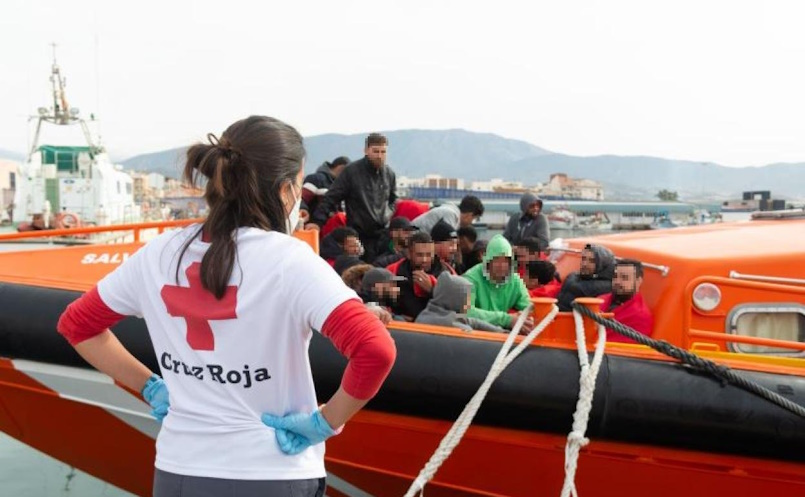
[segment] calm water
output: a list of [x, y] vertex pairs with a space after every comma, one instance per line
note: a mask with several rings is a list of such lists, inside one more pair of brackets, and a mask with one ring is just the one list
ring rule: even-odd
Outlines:
[[53, 496], [64, 497], [97, 497], [104, 496], [117, 497], [134, 495], [77, 470], [23, 444], [0, 432], [0, 497], [49, 497]]

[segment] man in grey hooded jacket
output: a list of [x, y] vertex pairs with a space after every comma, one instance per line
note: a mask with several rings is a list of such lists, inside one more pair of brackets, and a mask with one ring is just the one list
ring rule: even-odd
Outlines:
[[513, 245], [517, 245], [522, 240], [526, 238], [533, 237], [538, 238], [544, 246], [548, 247], [550, 240], [550, 230], [547, 217], [542, 213], [543, 201], [536, 195], [530, 192], [525, 192], [520, 199], [520, 205], [521, 213], [518, 215], [511, 215], [503, 236]]
[[582, 251], [581, 256], [580, 270], [569, 275], [565, 280], [557, 297], [559, 311], [572, 311], [571, 303], [578, 297], [595, 297], [612, 292], [612, 282], [616, 265], [616, 259], [613, 253], [606, 247], [589, 243]]
[[487, 323], [479, 319], [467, 317], [465, 313], [471, 305], [472, 284], [467, 280], [461, 277], [442, 272], [434, 289], [432, 299], [428, 302], [427, 307], [417, 316], [416, 323], [459, 328], [468, 331], [474, 330], [500, 332], [506, 332], [503, 328]]

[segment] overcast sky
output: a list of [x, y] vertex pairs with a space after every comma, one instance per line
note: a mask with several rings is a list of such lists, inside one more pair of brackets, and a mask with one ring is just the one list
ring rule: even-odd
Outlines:
[[732, 166], [805, 161], [805, 1], [756, 0], [456, 1], [384, 1], [181, 2], [173, 1], [108, 2], [104, 1], [3, 1], [0, 22], [0, 148], [24, 151], [27, 138], [26, 116], [49, 102], [50, 41], [58, 42], [58, 61], [68, 78], [68, 100], [86, 115], [93, 111], [101, 117], [103, 141], [116, 158], [185, 145], [250, 114], [270, 114], [294, 125], [305, 135], [413, 128], [430, 129], [462, 128], [526, 140], [551, 150], [576, 155], [623, 154], [710, 161]]

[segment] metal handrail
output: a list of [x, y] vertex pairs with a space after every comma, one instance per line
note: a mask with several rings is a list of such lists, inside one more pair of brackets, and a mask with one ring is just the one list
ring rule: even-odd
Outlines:
[[792, 349], [800, 351], [805, 351], [805, 343], [801, 342], [796, 342], [784, 340], [738, 335], [728, 334], [695, 329], [690, 329], [688, 332], [689, 336], [717, 340], [723, 340], [729, 342], [740, 343], [749, 345], [764, 346], [770, 347]]
[[729, 278], [739, 280], [753, 281], [788, 284], [801, 285], [805, 285], [805, 279], [781, 277], [762, 275], [743, 274], [733, 270], [729, 274]]
[[[663, 277], [667, 276], [670, 271], [670, 267], [668, 266], [642, 262], [643, 267], [656, 270], [660, 272]], [[576, 249], [568, 247], [566, 248], [561, 247], [557, 248], [551, 248], [549, 247], [548, 251], [558, 251], [576, 253], [581, 253], [583, 249]], [[625, 259], [615, 256], [616, 261]]]
[[77, 235], [125, 231], [134, 231], [134, 242], [140, 242], [140, 232], [143, 230], [156, 228], [160, 234], [167, 228], [181, 227], [196, 223], [203, 221], [202, 219], [182, 219], [184, 220], [162, 221], [141, 223], [97, 226], [81, 227], [64, 229], [41, 230], [24, 232], [0, 234], [0, 242], [25, 239], [60, 237], [73, 237]]

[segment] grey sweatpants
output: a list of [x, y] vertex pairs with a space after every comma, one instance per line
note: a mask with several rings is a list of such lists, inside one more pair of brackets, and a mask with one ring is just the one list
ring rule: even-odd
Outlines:
[[153, 492], [153, 497], [323, 497], [326, 485], [325, 478], [300, 480], [235, 480], [179, 475], [155, 469]]

